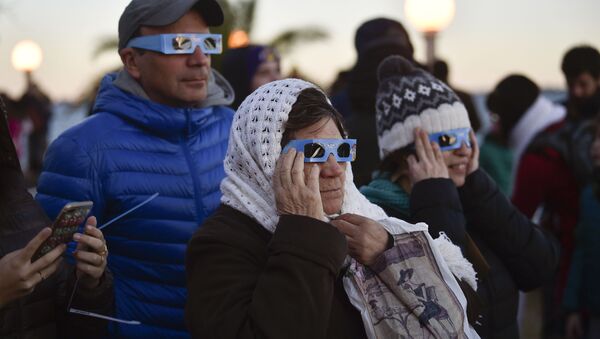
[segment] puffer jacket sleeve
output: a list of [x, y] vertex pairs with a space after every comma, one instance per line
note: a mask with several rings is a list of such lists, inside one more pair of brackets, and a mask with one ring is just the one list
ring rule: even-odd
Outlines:
[[283, 215], [271, 239], [266, 243], [253, 237], [224, 232], [219, 237], [202, 232], [208, 228], [227, 229], [227, 224], [213, 224], [215, 219], [204, 224], [204, 228], [190, 242], [187, 254], [187, 282], [189, 293], [186, 308], [186, 322], [193, 338], [326, 338], [330, 317], [335, 281], [347, 252], [345, 237], [329, 224], [308, 217]]
[[93, 153], [85, 150], [84, 146], [69, 137], [68, 133], [65, 133], [50, 145], [45, 156], [43, 169], [38, 182], [36, 199], [42, 206], [48, 216], [52, 219], [56, 217], [64, 205], [69, 202], [90, 200], [95, 203], [90, 214], [96, 216], [99, 225], [104, 221], [102, 212], [104, 204], [101, 193], [100, 183]]
[[458, 190], [468, 224], [473, 226], [469, 230], [475, 232], [480, 236], [505, 264], [520, 290], [527, 291], [540, 286], [554, 274], [557, 267], [559, 255], [559, 247], [555, 238], [530, 221], [527, 217], [517, 210], [499, 190], [497, 186], [483, 170], [480, 169], [467, 176], [465, 184]]

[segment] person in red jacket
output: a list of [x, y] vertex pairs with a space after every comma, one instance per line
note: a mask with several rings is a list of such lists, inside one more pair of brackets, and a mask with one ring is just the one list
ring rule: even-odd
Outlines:
[[579, 190], [587, 181], [591, 174], [591, 166], [587, 152], [591, 143], [593, 134], [590, 128], [591, 120], [600, 110], [600, 53], [595, 48], [588, 46], [578, 46], [568, 51], [564, 56], [561, 67], [568, 85], [568, 99], [563, 103], [567, 109], [567, 115], [564, 119], [548, 127], [534, 138], [519, 161], [512, 200], [515, 206], [529, 217], [533, 217], [537, 210], [541, 210], [541, 224], [555, 233], [561, 244], [561, 255], [558, 272], [555, 281], [545, 289], [544, 316], [544, 333], [548, 334], [563, 331], [552, 327], [564, 322], [559, 320], [560, 305], [573, 249], [575, 227], [579, 213]]

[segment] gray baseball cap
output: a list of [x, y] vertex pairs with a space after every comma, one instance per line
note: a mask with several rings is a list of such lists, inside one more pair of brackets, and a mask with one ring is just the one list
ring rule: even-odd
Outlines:
[[216, 0], [132, 0], [125, 9], [120, 18], [118, 30], [119, 34], [119, 50], [125, 47], [128, 42], [138, 30], [142, 26], [165, 26], [173, 23], [180, 19], [183, 15], [192, 9], [197, 10], [206, 22], [208, 26], [218, 26], [222, 24], [224, 20], [224, 15], [221, 7]]

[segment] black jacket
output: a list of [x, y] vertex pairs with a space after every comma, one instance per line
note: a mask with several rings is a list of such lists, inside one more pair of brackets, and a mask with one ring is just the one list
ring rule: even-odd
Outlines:
[[[73, 267], [63, 263], [55, 273], [37, 285], [31, 294], [17, 299], [0, 308], [0, 338], [91, 338], [102, 335], [107, 325], [105, 321], [67, 313], [67, 305], [75, 280], [75, 273]], [[50, 221], [25, 188], [24, 180], [16, 153], [8, 132], [6, 115], [0, 112], [0, 258], [11, 252], [22, 248], [44, 227], [50, 224]], [[73, 299], [72, 307], [108, 315], [112, 310], [113, 301], [112, 280], [111, 276], [107, 271], [99, 287], [88, 291], [80, 285]]]
[[[410, 196], [410, 222], [427, 222], [432, 237], [437, 237], [443, 230], [454, 243], [460, 246], [468, 259], [474, 263], [476, 269], [482, 266], [469, 243], [468, 234], [489, 266], [486, 277], [480, 268], [478, 275], [478, 294], [482, 302], [481, 316], [475, 328], [482, 338], [519, 338], [517, 322], [518, 292], [530, 290], [540, 286], [553, 275], [557, 266], [559, 251], [556, 240], [520, 213], [498, 189], [496, 185], [483, 170], [479, 170], [466, 177], [465, 185], [458, 189], [450, 179], [430, 179], [419, 182], [414, 186]], [[388, 213], [397, 214], [389, 209]]]
[[366, 337], [360, 314], [350, 303], [342, 285], [341, 266], [347, 254], [346, 238], [331, 225], [309, 217], [282, 215], [275, 231], [272, 235], [254, 220], [229, 206], [221, 205], [214, 215], [208, 219], [190, 241], [187, 252], [186, 263], [188, 294], [186, 309], [186, 323], [194, 338], [315, 338], [340, 338], [349, 339]]

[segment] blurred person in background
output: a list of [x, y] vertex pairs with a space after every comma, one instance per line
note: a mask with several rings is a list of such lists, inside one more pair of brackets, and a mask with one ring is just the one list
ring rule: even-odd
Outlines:
[[502, 79], [487, 97], [486, 102], [494, 123], [481, 148], [480, 165], [494, 180], [502, 192], [507, 196], [511, 196], [515, 172], [520, 158], [525, 149], [536, 134], [555, 122], [562, 120], [565, 116], [565, 108], [561, 105], [553, 103], [542, 95], [538, 86], [526, 76], [518, 74], [511, 74]]
[[223, 75], [233, 88], [235, 94], [235, 98], [231, 107], [236, 110], [244, 99], [255, 90], [262, 85], [282, 78], [280, 62], [280, 57], [276, 50], [272, 47], [261, 45], [250, 45], [244, 47], [227, 50], [224, 54], [221, 67]]
[[377, 169], [379, 163], [376, 128], [375, 123], [375, 97], [377, 90], [377, 68], [381, 61], [391, 55], [401, 55], [413, 62], [414, 49], [407, 31], [400, 22], [385, 18], [376, 18], [365, 22], [357, 30], [355, 36], [355, 46], [357, 53], [357, 61], [349, 73], [340, 73], [345, 79], [346, 84], [331, 97], [332, 105], [344, 116], [350, 137], [360, 140], [362, 146], [358, 149], [357, 158], [353, 166], [355, 184], [359, 187], [366, 184], [371, 180], [372, 172]]
[[28, 156], [26, 178], [28, 187], [35, 187], [39, 176], [42, 170], [43, 157], [47, 147], [48, 141], [48, 128], [51, 117], [51, 102], [48, 96], [34, 83], [30, 82], [26, 91], [18, 101], [19, 108], [24, 116], [28, 117], [32, 124], [32, 128], [28, 137]]
[[600, 292], [597, 288], [600, 284], [600, 157], [600, 120], [597, 116], [594, 122], [595, 136], [590, 151], [593, 168], [593, 178], [589, 185], [582, 189], [580, 200], [580, 213], [576, 230], [576, 240], [563, 300], [563, 305], [567, 313], [566, 328], [567, 339], [588, 338], [592, 339], [600, 338]]
[[223, 163], [234, 111], [227, 107], [233, 100], [233, 91], [225, 79], [211, 68], [211, 55], [221, 53], [221, 35], [210, 34], [210, 27], [222, 25], [224, 18], [220, 5], [214, 0], [132, 0], [119, 19], [119, 52], [124, 69], [105, 76], [101, 84], [92, 115], [81, 123], [69, 129], [53, 142], [47, 153], [39, 183], [37, 198], [50, 216], [54, 217], [66, 201], [94, 201], [93, 213], [101, 225], [158, 193], [157, 198], [105, 229], [106, 240], [111, 253], [108, 265], [114, 275], [116, 318], [141, 321], [141, 325], [110, 323], [109, 331], [110, 338], [189, 338], [184, 321], [184, 308], [187, 296], [184, 262], [187, 243], [204, 219], [216, 209], [220, 200], [219, 184], [224, 175]]
[[568, 97], [564, 104], [567, 111], [565, 118], [549, 126], [533, 138], [519, 162], [516, 174], [512, 202], [529, 218], [540, 208], [541, 219], [540, 224], [554, 233], [559, 239], [561, 246], [561, 256], [558, 271], [554, 281], [544, 288], [544, 334], [546, 338], [559, 337], [564, 334], [564, 315], [561, 311], [562, 299], [574, 245], [574, 232], [579, 214], [579, 202], [580, 190], [591, 180], [592, 168], [589, 151], [593, 136], [592, 121], [600, 109], [600, 54], [596, 48], [589, 46], [578, 46], [571, 49], [564, 55], [561, 66], [568, 88]]
[[467, 110], [473, 131], [476, 133], [480, 130], [481, 124], [479, 114], [474, 104], [473, 99], [471, 94], [464, 91], [458, 89], [450, 85], [449, 80], [449, 68], [448, 64], [444, 61], [439, 59], [434, 62], [432, 74], [437, 78], [448, 85], [456, 94], [463, 103]]

